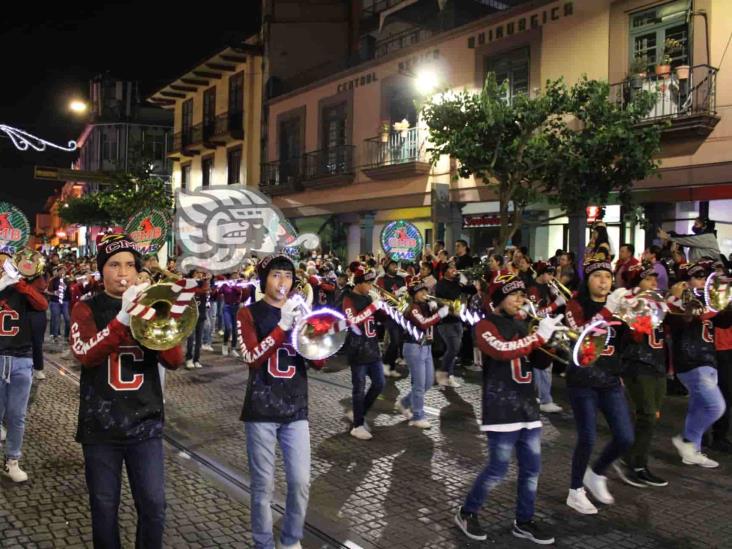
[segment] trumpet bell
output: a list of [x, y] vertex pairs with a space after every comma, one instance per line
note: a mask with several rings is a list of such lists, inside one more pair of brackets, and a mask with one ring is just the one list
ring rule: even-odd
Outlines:
[[37, 251], [29, 249], [23, 249], [15, 254], [13, 258], [13, 262], [20, 275], [25, 278], [32, 278], [39, 275], [43, 272], [45, 265], [45, 260], [42, 254]]
[[705, 284], [704, 291], [705, 300], [707, 305], [712, 312], [719, 312], [724, 310], [729, 307], [732, 302], [732, 281], [727, 277], [720, 276], [716, 273], [711, 273], [707, 279]]
[[296, 323], [292, 333], [292, 345], [300, 355], [309, 360], [322, 360], [335, 354], [344, 346], [348, 332], [344, 329], [339, 329], [338, 323], [346, 319], [339, 313], [329, 309], [320, 309], [305, 316]]
[[179, 294], [173, 291], [173, 285], [169, 283], [158, 283], [145, 289], [138, 299], [138, 303], [154, 309], [156, 313], [154, 319], [146, 320], [137, 316], [133, 316], [130, 321], [130, 327], [133, 338], [146, 348], [160, 351], [172, 348], [183, 342], [194, 331], [198, 318], [198, 307], [193, 299], [181, 315], [177, 317], [171, 316], [170, 311]]

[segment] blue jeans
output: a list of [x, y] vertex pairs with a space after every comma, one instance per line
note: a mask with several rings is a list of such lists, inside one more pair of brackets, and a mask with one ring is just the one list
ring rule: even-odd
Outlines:
[[411, 391], [401, 401], [403, 406], [411, 409], [413, 416], [413, 420], [419, 420], [424, 419], [424, 394], [434, 385], [434, 369], [431, 349], [431, 345], [427, 345], [421, 346], [414, 343], [405, 343], [403, 347], [403, 354], [407, 362], [409, 368], [411, 379]]
[[201, 347], [202, 343], [202, 335], [204, 330], [205, 318], [203, 319], [199, 318], [194, 331], [187, 339], [186, 352], [185, 359], [197, 362], [200, 360]]
[[493, 488], [505, 478], [510, 460], [515, 447], [518, 464], [516, 522], [527, 522], [533, 518], [539, 476], [541, 469], [541, 428], [529, 429], [524, 428], [516, 431], [488, 433], [489, 459], [486, 466], [476, 479], [464, 502], [463, 510], [468, 513], [478, 513]]
[[216, 303], [217, 307], [216, 312], [216, 330], [219, 331], [224, 329], [224, 300], [223, 296], [217, 297]]
[[239, 307], [239, 304], [232, 305], [228, 304], [224, 304], [224, 331], [223, 344], [226, 345], [231, 337], [231, 348], [235, 350], [237, 343], [237, 315]]
[[444, 345], [444, 353], [440, 360], [440, 364], [441, 370], [445, 372], [449, 375], [453, 375], [455, 361], [461, 348], [463, 332], [463, 327], [461, 322], [451, 322], [446, 324], [439, 324], [436, 329], [437, 334], [441, 339]]
[[93, 542], [95, 548], [114, 549], [121, 548], [118, 518], [118, 509], [120, 501], [122, 465], [126, 466], [131, 491], [137, 513], [136, 548], [162, 548], [166, 506], [164, 490], [164, 456], [161, 438], [152, 438], [138, 443], [123, 445], [101, 444], [86, 444], [82, 445], [85, 462], [85, 473], [91, 507]]
[[217, 304], [215, 301], [209, 303], [209, 306], [206, 310], [206, 317], [204, 325], [203, 334], [203, 344], [207, 345], [211, 345], [213, 340], [213, 333], [215, 325], [216, 319], [216, 310]]
[[302, 539], [309, 495], [310, 477], [310, 444], [309, 425], [307, 419], [289, 423], [245, 422], [245, 432], [248, 460], [251, 479], [251, 519], [252, 535], [257, 549], [274, 549], [273, 520], [270, 506], [274, 490], [275, 466], [275, 445], [279, 442], [282, 453], [287, 485], [287, 494], [285, 512], [280, 539], [281, 545], [292, 545]]
[[569, 387], [568, 394], [576, 424], [577, 440], [573, 455], [571, 470], [571, 489], [577, 489], [583, 486], [583, 478], [590, 460], [596, 437], [598, 407], [602, 411], [612, 434], [612, 438], [592, 467], [596, 474], [603, 475], [607, 468], [630, 448], [634, 441], [634, 428], [631, 420], [628, 403], [622, 387], [618, 386], [609, 388]]
[[683, 432], [683, 437], [694, 444], [697, 449], [701, 449], [701, 442], [704, 432], [712, 426], [724, 413], [726, 405], [718, 383], [718, 371], [712, 366], [703, 366], [677, 375], [689, 392], [688, 409]]
[[64, 321], [64, 337], [69, 338], [70, 327], [69, 302], [60, 303], [56, 302], [51, 302], [50, 305], [51, 312], [50, 327], [51, 335], [55, 337], [60, 336], [60, 318], [63, 317]]
[[[352, 383], [352, 395], [353, 413], [354, 417], [353, 426], [356, 427], [362, 426], [364, 422], [364, 417], [384, 388], [385, 380], [382, 362], [377, 361], [372, 363], [357, 365], [351, 365]], [[368, 391], [364, 394], [367, 374], [371, 381]]]
[[22, 357], [0, 356], [0, 424], [5, 418], [7, 426], [7, 436], [4, 451], [6, 459], [20, 460], [25, 426], [25, 419], [32, 381], [33, 361], [31, 357]]
[[538, 394], [540, 400], [540, 404], [549, 404], [553, 402], [551, 394], [552, 378], [552, 366], [545, 369], [533, 368], [533, 374]]

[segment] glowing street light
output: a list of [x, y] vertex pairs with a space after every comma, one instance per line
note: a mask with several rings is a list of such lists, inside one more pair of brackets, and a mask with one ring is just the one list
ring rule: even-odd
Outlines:
[[88, 105], [85, 101], [79, 100], [72, 100], [69, 104], [69, 110], [76, 114], [82, 114], [86, 113], [88, 109]]
[[434, 67], [428, 66], [419, 69], [415, 76], [415, 85], [417, 92], [423, 95], [430, 95], [438, 88], [440, 81], [438, 74]]

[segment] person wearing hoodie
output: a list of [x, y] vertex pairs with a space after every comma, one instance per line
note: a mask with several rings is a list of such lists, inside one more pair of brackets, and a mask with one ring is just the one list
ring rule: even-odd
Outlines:
[[678, 244], [689, 248], [687, 256], [690, 263], [697, 262], [703, 258], [707, 258], [715, 260], [719, 259], [721, 254], [716, 235], [715, 222], [700, 216], [695, 219], [692, 229], [693, 234], [689, 235], [680, 235], [672, 231], [667, 232], [660, 228], [657, 233], [658, 237], [664, 241], [669, 240]]

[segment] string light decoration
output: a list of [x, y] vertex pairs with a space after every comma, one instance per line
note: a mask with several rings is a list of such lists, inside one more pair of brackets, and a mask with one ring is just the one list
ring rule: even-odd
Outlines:
[[69, 141], [66, 147], [52, 143], [31, 134], [21, 129], [10, 126], [4, 124], [0, 124], [0, 131], [6, 134], [16, 148], [21, 151], [25, 151], [32, 149], [38, 152], [44, 152], [48, 147], [67, 152], [72, 152], [78, 149], [76, 141]]

